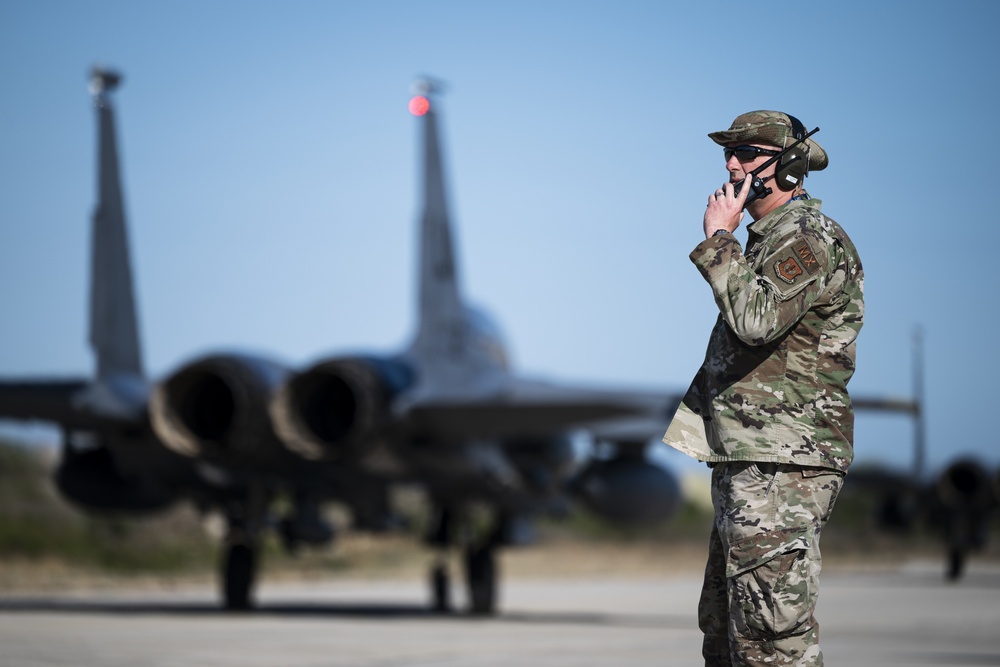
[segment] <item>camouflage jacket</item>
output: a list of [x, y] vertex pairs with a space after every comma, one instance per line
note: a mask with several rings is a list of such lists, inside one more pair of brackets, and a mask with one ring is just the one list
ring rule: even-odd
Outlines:
[[863, 321], [863, 270], [856, 249], [842, 227], [821, 213], [819, 199], [792, 200], [749, 226], [746, 253], [733, 234], [716, 235], [700, 243], [689, 256], [711, 287], [720, 315], [711, 336], [705, 359], [663, 438], [664, 443], [702, 461], [762, 461], [825, 467], [845, 472], [853, 457], [853, 412], [846, 386], [855, 369], [855, 341]]

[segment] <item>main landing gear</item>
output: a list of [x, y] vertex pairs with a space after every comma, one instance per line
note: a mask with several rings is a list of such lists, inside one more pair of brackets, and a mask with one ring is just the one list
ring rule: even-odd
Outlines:
[[497, 590], [497, 570], [495, 554], [495, 548], [488, 544], [477, 547], [471, 546], [466, 548], [464, 555], [467, 588], [469, 595], [469, 607], [471, 613], [481, 615], [492, 615], [496, 612]]
[[[497, 602], [498, 569], [496, 561], [497, 530], [489, 532], [484, 538], [476, 539], [475, 535], [465, 535], [462, 546], [462, 560], [468, 596], [468, 611], [475, 615], [491, 615], [496, 612]], [[455, 545], [456, 527], [466, 522], [456, 519], [454, 510], [447, 508], [439, 508], [436, 513], [436, 520], [428, 537], [428, 542], [439, 550], [429, 573], [432, 609], [442, 613], [451, 611], [451, 582], [448, 565], [449, 548]], [[460, 532], [469, 533], [473, 531], [466, 530]]]
[[257, 543], [248, 541], [227, 539], [222, 566], [223, 598], [225, 609], [233, 611], [242, 611], [252, 608], [251, 592], [255, 581], [257, 568]]

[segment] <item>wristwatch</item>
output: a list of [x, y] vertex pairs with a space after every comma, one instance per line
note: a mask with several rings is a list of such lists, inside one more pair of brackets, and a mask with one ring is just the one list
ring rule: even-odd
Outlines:
[[717, 236], [721, 234], [723, 234], [732, 233], [728, 230], [724, 229], [717, 229], [717, 230], [713, 232], [712, 237]]

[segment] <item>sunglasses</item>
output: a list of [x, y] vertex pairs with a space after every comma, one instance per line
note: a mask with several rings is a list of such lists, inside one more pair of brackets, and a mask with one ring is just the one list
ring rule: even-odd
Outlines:
[[751, 161], [760, 155], [772, 156], [777, 155], [780, 151], [766, 149], [754, 146], [744, 145], [734, 147], [724, 147], [724, 157], [727, 162], [735, 155], [738, 161], [743, 162]]

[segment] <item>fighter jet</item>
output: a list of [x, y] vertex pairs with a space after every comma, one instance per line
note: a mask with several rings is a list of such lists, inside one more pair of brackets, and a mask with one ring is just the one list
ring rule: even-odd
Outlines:
[[[669, 393], [632, 392], [559, 385], [525, 379], [512, 371], [499, 329], [486, 312], [470, 307], [462, 293], [459, 264], [454, 249], [438, 123], [442, 85], [430, 80], [418, 80], [409, 106], [423, 134], [423, 200], [419, 217], [417, 330], [410, 344], [395, 354], [336, 356], [297, 370], [271, 360], [223, 351], [187, 361], [159, 381], [144, 375], [119, 164], [112, 96], [123, 80], [117, 72], [95, 68], [89, 80], [98, 126], [98, 190], [92, 225], [89, 341], [97, 363], [93, 377], [65, 379], [14, 379], [0, 382], [0, 418], [53, 422], [62, 430], [62, 451], [54, 477], [63, 496], [86, 511], [152, 513], [186, 500], [226, 517], [220, 588], [227, 609], [252, 607], [259, 546], [265, 530], [275, 528], [287, 547], [328, 544], [336, 531], [324, 517], [323, 505], [335, 501], [349, 507], [354, 529], [385, 530], [398, 522], [390, 491], [398, 483], [421, 487], [433, 510], [425, 541], [443, 553], [458, 548], [463, 554], [470, 612], [493, 613], [497, 603], [496, 549], [527, 540], [532, 517], [565, 508], [572, 499], [613, 522], [668, 518], [678, 507], [681, 492], [673, 474], [646, 459], [646, 444], [660, 435], [680, 396]], [[451, 576], [442, 557], [429, 572], [433, 607], [443, 610], [451, 608]], [[583, 428], [602, 445], [582, 464], [569, 436]], [[274, 517], [278, 507], [292, 507], [284, 517]]]

